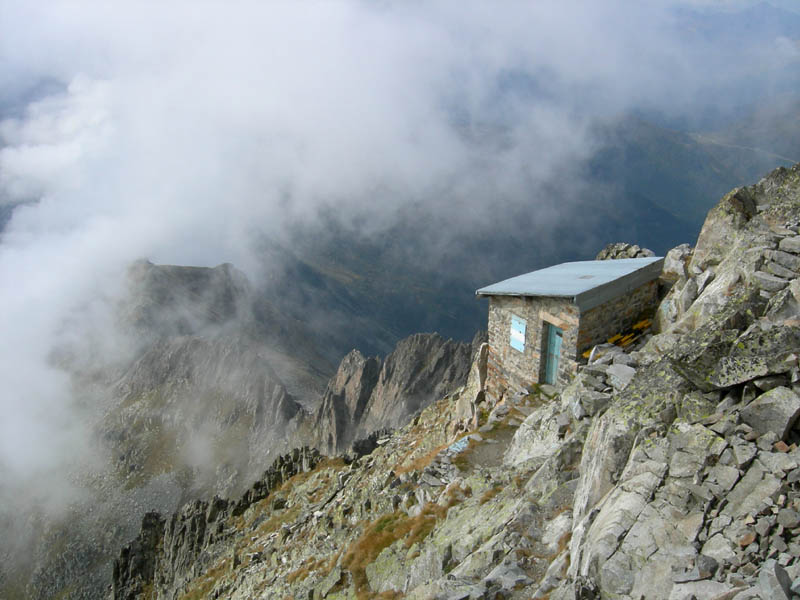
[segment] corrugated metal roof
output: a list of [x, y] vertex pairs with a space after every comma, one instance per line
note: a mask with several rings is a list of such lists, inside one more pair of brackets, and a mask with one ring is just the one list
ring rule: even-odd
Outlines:
[[663, 263], [663, 257], [640, 258], [594, 261], [581, 261], [564, 263], [511, 278], [477, 290], [475, 295], [484, 296], [500, 295], [562, 297], [572, 298], [573, 302], [582, 310], [587, 310], [605, 302], [610, 299], [624, 294], [660, 276]]

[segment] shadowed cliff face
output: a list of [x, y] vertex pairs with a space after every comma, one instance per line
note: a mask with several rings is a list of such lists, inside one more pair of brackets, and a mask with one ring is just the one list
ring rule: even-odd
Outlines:
[[330, 381], [319, 406], [300, 428], [305, 442], [316, 446], [329, 454], [341, 453], [346, 450], [355, 439], [364, 438], [373, 432], [383, 429], [394, 429], [404, 424], [416, 413], [438, 399], [465, 384], [474, 352], [484, 337], [479, 333], [471, 344], [446, 340], [437, 334], [416, 334], [400, 341], [394, 350], [382, 362], [378, 357], [366, 358], [355, 349], [343, 359], [336, 374]]

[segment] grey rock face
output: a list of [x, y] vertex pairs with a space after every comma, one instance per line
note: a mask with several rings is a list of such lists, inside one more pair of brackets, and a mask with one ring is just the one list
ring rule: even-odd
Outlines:
[[766, 392], [740, 411], [742, 419], [758, 433], [762, 434], [773, 432], [781, 439], [785, 439], [800, 414], [800, 397], [790, 389], [783, 387], [777, 387]]
[[209, 546], [225, 538], [224, 525], [226, 519], [240, 515], [250, 506], [267, 496], [294, 475], [311, 470], [322, 458], [316, 450], [301, 448], [278, 458], [256, 483], [236, 503], [216, 497], [209, 502], [199, 500], [187, 504], [167, 520], [156, 513], [148, 513], [144, 518], [140, 535], [130, 544], [123, 549], [113, 568], [113, 598], [129, 600], [145, 597], [175, 597], [185, 582], [202, 572], [203, 565], [200, 557]]
[[395, 350], [387, 356], [382, 365], [377, 382], [364, 409], [364, 416], [357, 428], [357, 434], [361, 436], [385, 427], [394, 428], [406, 422], [410, 416], [436, 399], [444, 396], [465, 384], [475, 350], [471, 344], [445, 340], [437, 334], [416, 334], [399, 342]]
[[129, 270], [128, 284], [129, 292], [120, 308], [124, 321], [142, 335], [161, 337], [192, 334], [212, 326], [218, 326], [230, 321], [247, 316], [250, 311], [250, 287], [245, 275], [227, 263], [212, 268], [157, 265], [143, 260], [133, 264]]
[[416, 412], [440, 397], [452, 392], [466, 383], [474, 352], [478, 350], [483, 340], [479, 335], [473, 344], [446, 340], [437, 334], [416, 334], [399, 342], [395, 350], [382, 361], [377, 357], [365, 358], [355, 349], [343, 359], [336, 374], [330, 381], [320, 404], [311, 416], [305, 418], [298, 431], [298, 443], [311, 443], [329, 454], [343, 453], [356, 438], [364, 438], [374, 431], [395, 428], [404, 423]]
[[157, 513], [146, 513], [143, 519], [140, 533], [135, 540], [123, 548], [118, 559], [114, 562], [112, 587], [114, 598], [121, 600], [133, 600], [144, 594], [148, 586], [152, 584], [154, 578], [158, 551], [164, 534], [165, 520]]
[[687, 244], [683, 244], [670, 250], [665, 257], [664, 266], [662, 270], [662, 277], [671, 281], [678, 281], [686, 279], [688, 275], [687, 266], [692, 254], [692, 248]]
[[346, 449], [353, 441], [356, 427], [361, 421], [366, 406], [378, 380], [381, 364], [378, 358], [364, 358], [358, 350], [354, 350], [342, 360], [336, 375], [330, 380], [320, 405], [313, 415], [313, 430], [321, 448], [326, 454], [335, 454]]
[[758, 582], [761, 593], [764, 600], [789, 600], [792, 594], [791, 589], [791, 580], [785, 569], [774, 560], [771, 559], [764, 562], [759, 572]]

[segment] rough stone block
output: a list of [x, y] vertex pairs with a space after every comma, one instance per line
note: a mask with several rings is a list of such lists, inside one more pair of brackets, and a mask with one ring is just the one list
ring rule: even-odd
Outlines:
[[772, 494], [780, 488], [780, 480], [765, 472], [763, 466], [756, 460], [744, 476], [731, 491], [728, 496], [728, 503], [723, 510], [723, 513], [736, 517], [740, 517], [761, 509]]
[[708, 539], [702, 547], [702, 554], [713, 558], [720, 563], [727, 562], [732, 562], [736, 557], [731, 542], [719, 532]]
[[746, 407], [740, 411], [741, 418], [758, 433], [763, 434], [774, 432], [780, 440], [784, 440], [800, 414], [800, 396], [787, 387], [777, 387], [761, 395]]
[[715, 598], [726, 594], [735, 589], [731, 584], [709, 580], [696, 581], [685, 583], [676, 584], [670, 593], [669, 600], [684, 600], [687, 598]]
[[776, 292], [782, 290], [788, 284], [787, 280], [763, 271], [757, 271], [752, 274], [756, 283], [761, 289], [772, 292]]
[[778, 512], [777, 522], [783, 527], [789, 529], [793, 529], [800, 526], [800, 514], [795, 510], [784, 508]]
[[800, 270], [800, 257], [783, 251], [777, 250], [779, 251], [773, 251], [771, 256], [773, 261], [785, 267], [794, 271]]
[[767, 264], [767, 271], [772, 274], [785, 279], [793, 279], [798, 277], [798, 273], [794, 272], [794, 271], [783, 266], [776, 262], [773, 261]]
[[791, 253], [800, 253], [800, 236], [795, 236], [791, 237], [787, 237], [781, 240], [779, 244], [780, 250]]
[[607, 369], [608, 380], [612, 387], [618, 390], [622, 390], [629, 384], [636, 372], [635, 368], [622, 364], [612, 364]]
[[788, 600], [791, 596], [791, 589], [792, 583], [785, 569], [774, 560], [770, 559], [763, 563], [759, 572], [758, 583], [763, 600]]

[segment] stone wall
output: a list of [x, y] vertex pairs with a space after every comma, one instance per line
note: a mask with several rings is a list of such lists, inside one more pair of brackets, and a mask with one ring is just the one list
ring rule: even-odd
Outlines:
[[[489, 299], [489, 316], [488, 320], [489, 350], [487, 369], [487, 394], [493, 402], [497, 402], [506, 390], [517, 391], [538, 382], [541, 377], [540, 359], [543, 353], [545, 321], [563, 330], [562, 346], [558, 372], [558, 383], [567, 382], [577, 369], [576, 350], [578, 331], [578, 308], [566, 298], [539, 297], [492, 296]], [[510, 346], [511, 318], [512, 314], [526, 321], [524, 353]]]
[[645, 315], [652, 312], [658, 301], [658, 281], [654, 280], [622, 296], [618, 297], [580, 314], [580, 329], [577, 341], [577, 355], [597, 344], [604, 343], [613, 335], [627, 331], [640, 319]]

